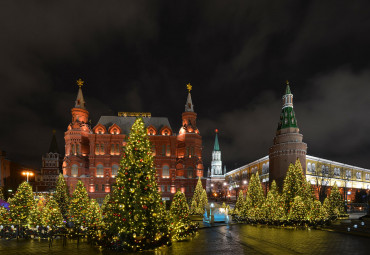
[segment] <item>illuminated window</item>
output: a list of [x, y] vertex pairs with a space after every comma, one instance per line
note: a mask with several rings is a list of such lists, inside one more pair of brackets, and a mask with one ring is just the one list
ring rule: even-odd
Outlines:
[[103, 165], [102, 164], [99, 164], [98, 166], [97, 164], [96, 177], [103, 177], [104, 171]]
[[99, 185], [97, 183], [95, 186], [95, 192], [98, 192], [99, 188]]
[[118, 165], [113, 165], [112, 168], [112, 177], [113, 177], [117, 176], [119, 167]]
[[155, 156], [156, 154], [156, 149], [154, 144], [153, 143], [151, 150], [152, 148], [152, 155]]
[[356, 178], [359, 179], [361, 179], [361, 172], [357, 172], [356, 174]]
[[162, 178], [169, 178], [170, 177], [169, 170], [169, 166], [168, 165], [164, 165], [162, 169]]
[[366, 180], [369, 180], [370, 178], [370, 174], [366, 174], [365, 177]]
[[118, 144], [116, 144], [116, 154], [119, 155], [120, 153], [120, 145]]
[[95, 144], [95, 154], [98, 155], [99, 155], [100, 149], [100, 145], [99, 144]]
[[78, 175], [78, 165], [77, 164], [73, 164], [71, 170], [71, 174], [73, 177], [77, 177]]
[[105, 154], [104, 149], [104, 144], [101, 144], [100, 147], [100, 155], [104, 155]]
[[346, 170], [346, 176], [347, 178], [351, 178], [351, 171], [350, 170]]

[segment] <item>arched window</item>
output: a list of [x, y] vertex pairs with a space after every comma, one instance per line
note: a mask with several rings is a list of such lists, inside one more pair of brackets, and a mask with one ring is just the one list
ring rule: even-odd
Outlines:
[[99, 164], [98, 166], [97, 164], [96, 177], [103, 177], [104, 173], [104, 169], [102, 164]]
[[357, 172], [356, 174], [356, 178], [359, 179], [361, 179], [361, 172]]
[[312, 170], [311, 163], [308, 163], [307, 166], [307, 170], [308, 172], [312, 172]]
[[162, 169], [162, 178], [169, 178], [170, 176], [169, 170], [169, 166], [168, 165], [164, 165]]
[[71, 170], [71, 174], [73, 177], [77, 177], [78, 175], [78, 165], [77, 164], [73, 164]]
[[120, 153], [120, 145], [118, 144], [116, 144], [116, 154], [119, 155]]
[[105, 154], [104, 149], [104, 144], [101, 144], [100, 151], [100, 155], [104, 155]]
[[167, 156], [171, 156], [171, 150], [170, 145], [167, 145], [166, 157]]
[[187, 177], [189, 178], [193, 178], [193, 168], [192, 167], [188, 167], [187, 170]]
[[116, 177], [118, 173], [119, 166], [117, 165], [112, 165], [112, 177]]

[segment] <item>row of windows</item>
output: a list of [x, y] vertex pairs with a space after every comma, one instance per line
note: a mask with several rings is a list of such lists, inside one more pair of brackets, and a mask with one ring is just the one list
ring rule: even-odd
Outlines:
[[[96, 168], [96, 177], [104, 177], [104, 168], [102, 164], [98, 164]], [[74, 178], [75, 177], [79, 176], [78, 169], [78, 165], [74, 164], [73, 163], [71, 170], [71, 174]], [[112, 171], [112, 177], [113, 177], [117, 176], [119, 167], [119, 165], [113, 165], [111, 169]]]
[[[307, 166], [307, 171], [313, 173], [315, 173], [316, 169], [316, 167], [315, 163], [308, 163]], [[329, 166], [325, 165], [322, 165], [321, 168], [321, 173], [324, 174], [328, 175], [329, 173]], [[333, 170], [333, 175], [338, 177], [341, 176], [341, 169], [337, 167], [336, 166]], [[352, 176], [352, 171], [350, 170], [345, 170], [345, 177], [347, 178], [351, 178]], [[361, 179], [362, 177], [362, 172], [358, 171], [356, 173], [356, 177], [357, 179]], [[365, 179], [368, 180], [370, 179], [370, 174], [365, 174]]]
[[75, 155], [79, 155], [81, 153], [80, 148], [80, 144], [72, 144], [71, 147], [71, 154]]
[[[169, 185], [161, 185], [160, 187], [160, 191], [163, 192], [171, 192], [171, 186]], [[193, 192], [194, 190], [194, 186], [186, 186], [185, 188], [185, 192]], [[177, 190], [181, 191], [181, 188], [177, 188]]]

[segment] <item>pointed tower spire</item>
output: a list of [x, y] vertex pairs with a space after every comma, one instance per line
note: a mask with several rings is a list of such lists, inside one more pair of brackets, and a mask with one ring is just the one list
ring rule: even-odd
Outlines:
[[53, 134], [51, 143], [49, 149], [48, 153], [49, 152], [51, 152], [58, 153], [59, 155], [59, 151], [56, 138], [55, 133], [56, 135], [56, 130], [53, 130]]
[[218, 139], [218, 129], [215, 129], [215, 133], [216, 133], [215, 137], [214, 150], [215, 151], [220, 151], [220, 149]]
[[288, 82], [287, 80], [286, 85], [285, 93], [282, 98], [283, 100], [283, 104], [282, 111], [280, 117], [280, 119], [277, 130], [280, 130], [286, 128], [298, 128], [297, 123], [297, 122], [293, 108], [293, 95], [290, 90], [289, 81]]
[[80, 77], [76, 82], [79, 87], [79, 89], [76, 101], [75, 102], [75, 108], [87, 109], [85, 107], [85, 102], [82, 91], [81, 87], [82, 87], [84, 82]]
[[189, 82], [187, 85], [188, 93], [187, 101], [185, 107], [185, 112], [194, 112], [194, 106], [192, 102], [191, 95], [190, 91], [192, 90], [192, 86]]

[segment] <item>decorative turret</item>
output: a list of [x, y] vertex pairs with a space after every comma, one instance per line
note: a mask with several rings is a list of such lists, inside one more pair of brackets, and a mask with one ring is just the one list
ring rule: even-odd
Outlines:
[[281, 115], [280, 114], [280, 119], [277, 130], [280, 130], [286, 128], [298, 128], [297, 123], [297, 122], [293, 108], [293, 93], [292, 95], [290, 90], [289, 83], [289, 82], [287, 81], [286, 91], [284, 96], [282, 97], [283, 101], [283, 105]]
[[299, 133], [299, 129], [297, 125], [296, 117], [293, 108], [293, 95], [290, 89], [288, 80], [283, 100], [283, 105], [277, 130], [273, 143], [269, 150], [269, 180], [271, 183], [274, 179], [280, 188], [281, 188], [290, 163], [294, 164], [298, 157], [304, 169], [305, 167], [307, 148], [307, 144], [303, 142], [303, 135]]
[[219, 145], [218, 136], [218, 129], [215, 129], [215, 141], [214, 148], [212, 153], [211, 172], [211, 177], [217, 176], [221, 176], [223, 175], [222, 168], [221, 153]]
[[84, 83], [84, 81], [80, 79], [77, 80], [77, 84], [79, 87], [78, 94], [75, 103], [75, 107], [71, 109], [72, 117], [72, 123], [78, 122], [79, 123], [87, 123], [88, 119], [89, 112], [86, 110], [85, 106], [85, 102], [82, 91], [82, 87]]
[[82, 91], [81, 87], [82, 87], [84, 82], [83, 80], [79, 78], [77, 81], [77, 85], [79, 86], [79, 89], [77, 97], [75, 103], [75, 108], [87, 109], [85, 107], [85, 102]]
[[215, 151], [220, 151], [218, 139], [218, 129], [215, 129], [215, 133], [216, 133], [215, 137], [214, 150]]
[[192, 102], [190, 90], [191, 92], [192, 88], [192, 87], [190, 83], [188, 83], [187, 86], [188, 91], [188, 95], [185, 107], [185, 112], [183, 112], [182, 117], [182, 126], [180, 130], [180, 134], [185, 133], [195, 133], [199, 134], [199, 130], [197, 128], [196, 123], [196, 119], [197, 115], [194, 111], [194, 106]]

